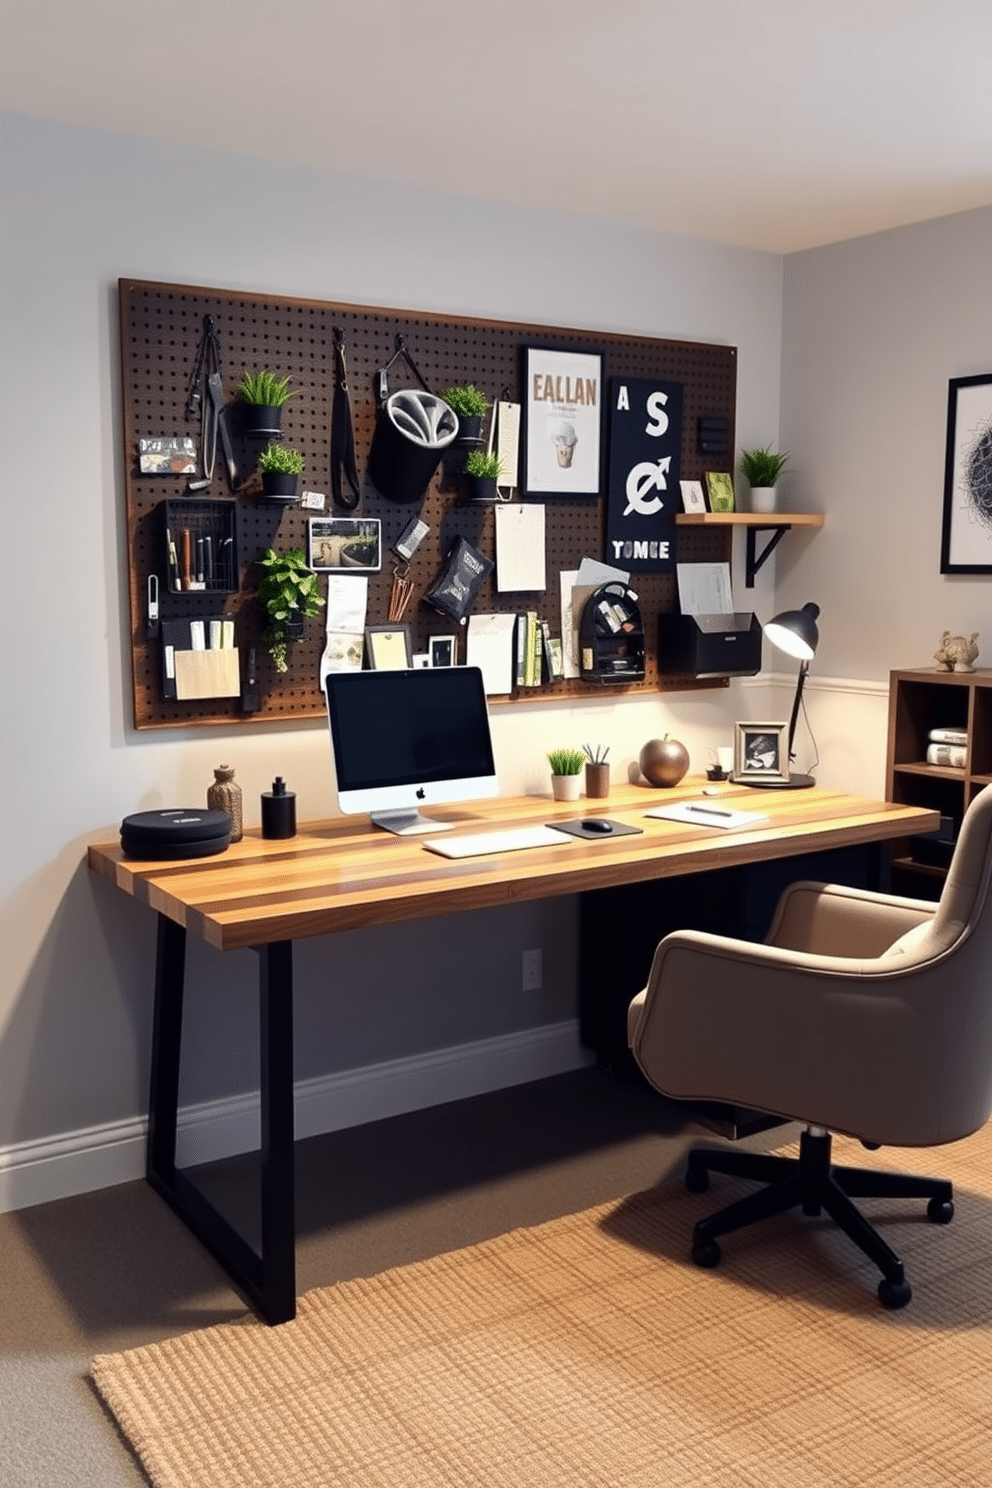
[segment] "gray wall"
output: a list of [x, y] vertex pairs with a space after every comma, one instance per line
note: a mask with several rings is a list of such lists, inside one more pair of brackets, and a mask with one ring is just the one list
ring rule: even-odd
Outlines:
[[[257, 822], [258, 794], [280, 772], [298, 792], [302, 817], [330, 812], [327, 742], [321, 725], [135, 734], [129, 724], [115, 283], [125, 276], [729, 343], [739, 347], [739, 436], [748, 443], [777, 438], [783, 264], [778, 257], [648, 233], [590, 218], [512, 209], [373, 184], [5, 116], [0, 174], [6, 224], [0, 238], [0, 407], [3, 411], [5, 562], [0, 588], [4, 766], [3, 965], [0, 974], [0, 1170], [26, 1145], [137, 1116], [146, 1102], [152, 917], [91, 878], [83, 865], [87, 842], [112, 838], [123, 815], [141, 808], [200, 801], [221, 759], [236, 765], [250, 822]], [[566, 902], [312, 943], [301, 953], [299, 1071], [303, 1077], [558, 1022], [575, 1012], [574, 905]], [[727, 696], [511, 708], [496, 714], [496, 739], [504, 790], [546, 789], [545, 748], [591, 735], [610, 744], [620, 773], [650, 736], [676, 729], [696, 754], [728, 737]], [[237, 1091], [252, 1085], [253, 1028], [241, 981], [254, 970], [250, 954], [224, 958], [201, 953], [194, 968], [200, 988], [191, 1013], [189, 1101]], [[520, 993], [520, 950], [544, 947], [545, 990]], [[271, 197], [286, 205], [276, 216], [262, 210]]]

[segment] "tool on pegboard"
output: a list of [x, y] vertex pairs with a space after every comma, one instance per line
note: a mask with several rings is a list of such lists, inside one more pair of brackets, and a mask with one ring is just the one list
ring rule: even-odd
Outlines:
[[203, 327], [192, 374], [187, 388], [186, 419], [193, 420], [199, 416], [201, 423], [201, 458], [204, 480], [189, 484], [189, 490], [201, 490], [212, 481], [219, 434], [227, 468], [228, 484], [233, 493], [237, 483], [237, 469], [225, 416], [220, 347], [213, 314], [203, 316]]
[[[360, 487], [356, 463], [353, 421], [348, 383], [343, 332], [340, 327], [333, 327], [333, 339], [335, 370], [335, 380], [332, 403], [330, 449], [330, 481], [334, 503], [349, 511], [356, 508], [360, 498]], [[341, 477], [348, 483], [349, 494], [345, 494]]]

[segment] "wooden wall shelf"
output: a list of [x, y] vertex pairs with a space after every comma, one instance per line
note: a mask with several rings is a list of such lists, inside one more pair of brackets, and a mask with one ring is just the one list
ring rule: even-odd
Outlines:
[[[785, 533], [794, 526], [820, 529], [824, 524], [824, 514], [810, 513], [705, 512], [676, 514], [676, 524], [685, 526], [720, 527], [740, 526], [746, 529], [746, 564], [745, 583], [748, 588], [753, 586], [754, 578]], [[771, 535], [759, 554], [756, 550], [756, 538], [759, 531], [769, 531]]]

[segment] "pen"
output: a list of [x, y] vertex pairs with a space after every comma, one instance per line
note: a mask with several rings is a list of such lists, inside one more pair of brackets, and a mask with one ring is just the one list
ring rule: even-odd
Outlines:
[[693, 813], [723, 817], [731, 817], [733, 813], [728, 811], [701, 805], [690, 804], [685, 808]]

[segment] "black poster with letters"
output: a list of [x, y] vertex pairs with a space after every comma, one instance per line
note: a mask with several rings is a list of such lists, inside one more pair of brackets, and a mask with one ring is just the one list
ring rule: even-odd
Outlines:
[[610, 416], [607, 513], [605, 561], [624, 570], [664, 572], [675, 569], [675, 520], [679, 491], [683, 389], [679, 383], [637, 378], [613, 377], [610, 382]]

